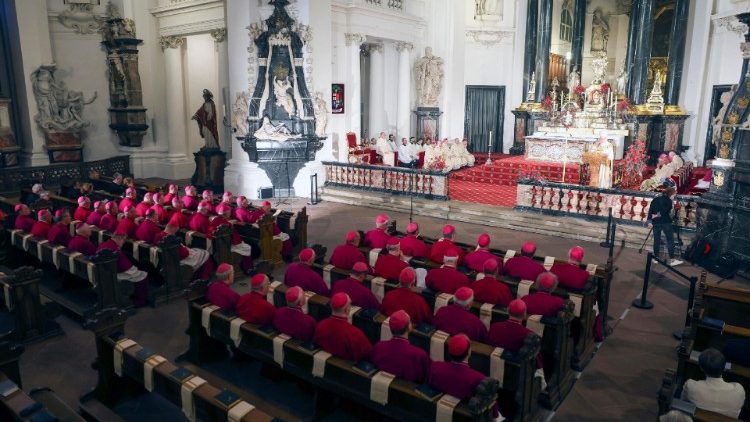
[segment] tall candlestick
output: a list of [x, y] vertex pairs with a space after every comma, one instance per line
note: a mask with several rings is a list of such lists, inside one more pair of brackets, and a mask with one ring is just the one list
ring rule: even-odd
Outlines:
[[489, 139], [488, 152], [487, 159], [485, 163], [485, 165], [487, 165], [491, 164], [491, 160], [492, 140], [492, 132], [490, 129], [489, 134]]

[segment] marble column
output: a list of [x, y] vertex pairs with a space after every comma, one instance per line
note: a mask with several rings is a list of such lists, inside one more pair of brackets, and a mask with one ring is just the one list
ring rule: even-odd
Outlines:
[[411, 128], [410, 126], [412, 113], [410, 96], [411, 92], [411, 51], [413, 47], [412, 43], [400, 42], [396, 42], [395, 46], [399, 55], [398, 66], [398, 86], [397, 109], [397, 134], [398, 138], [407, 137], [411, 137]]
[[645, 103], [647, 99], [648, 79], [648, 67], [651, 56], [654, 21], [653, 22], [655, 4], [655, 0], [642, 0], [639, 5], [638, 9], [638, 13], [635, 17], [638, 21], [637, 23], [638, 27], [633, 58], [633, 70], [630, 76], [631, 84], [630, 98], [632, 104], [641, 104]]
[[365, 42], [366, 36], [362, 34], [348, 33], [345, 36], [348, 59], [349, 64], [345, 88], [345, 103], [347, 119], [347, 131], [351, 131], [357, 134], [358, 139], [362, 137], [361, 118], [361, 76], [360, 53], [361, 44]]
[[187, 157], [187, 146], [188, 138], [186, 130], [187, 123], [185, 107], [184, 82], [182, 59], [182, 50], [186, 39], [178, 36], [163, 36], [160, 40], [160, 44], [164, 52], [165, 58], [165, 93], [169, 104], [167, 108], [167, 133], [169, 149], [166, 159], [172, 163], [185, 161]]
[[[585, 28], [586, 12], [586, 0], [574, 0], [573, 32], [572, 37], [571, 60], [569, 68], [569, 73], [576, 69], [580, 76], [582, 70], [583, 50]], [[576, 87], [568, 87], [568, 89], [573, 89]]]
[[666, 104], [676, 105], [679, 99], [680, 89], [683, 71], [684, 56], [689, 14], [689, 0], [676, 0], [673, 20], [671, 30], [671, 38], [669, 50], [669, 58], [667, 75], [665, 100]]
[[369, 106], [368, 137], [376, 137], [377, 133], [385, 130], [385, 86], [384, 47], [382, 43], [368, 44], [370, 57]]
[[522, 102], [526, 102], [527, 94], [531, 75], [535, 72], [536, 64], [536, 51], [537, 35], [538, 13], [538, 0], [528, 0], [527, 4], [526, 29], [524, 51], [523, 83]]
[[627, 81], [625, 94], [630, 97], [632, 83], [633, 63], [634, 52], [636, 45], [637, 35], [639, 30], [638, 19], [637, 19], [640, 1], [633, 1], [629, 15], [629, 25], [628, 40], [625, 63], [625, 69], [629, 76]]
[[226, 28], [219, 28], [209, 32], [215, 43], [218, 65], [217, 71], [219, 92], [214, 93], [214, 97], [217, 109], [217, 116], [219, 137], [218, 141], [221, 149], [227, 152], [227, 160], [231, 159], [232, 155], [232, 151], [231, 128], [227, 128], [223, 123], [225, 120], [230, 123], [231, 119], [230, 111], [231, 109], [231, 103], [229, 97], [228, 51], [226, 39], [227, 33]]
[[536, 102], [540, 104], [547, 94], [547, 88], [549, 84], [549, 56], [551, 40], [552, 20], [552, 0], [540, 0], [540, 7], [538, 23], [538, 30], [536, 50], [537, 55], [536, 66]]

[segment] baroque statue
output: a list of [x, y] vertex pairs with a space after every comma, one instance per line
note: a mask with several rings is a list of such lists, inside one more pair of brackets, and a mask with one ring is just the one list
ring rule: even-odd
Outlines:
[[45, 131], [66, 132], [78, 132], [91, 124], [82, 118], [82, 113], [85, 105], [92, 103], [98, 97], [96, 92], [89, 100], [85, 100], [82, 92], [69, 90], [62, 81], [57, 81], [55, 77], [56, 65], [41, 65], [31, 76], [33, 91], [39, 113], [33, 118]]
[[314, 93], [313, 102], [314, 112], [316, 123], [316, 135], [321, 137], [325, 136], [327, 131], [328, 117], [328, 110], [324, 94], [318, 91]]
[[232, 107], [233, 127], [237, 130], [242, 137], [248, 134], [248, 125], [247, 121], [249, 114], [249, 105], [250, 95], [246, 90], [241, 92], [237, 93], [234, 103]]
[[424, 56], [417, 60], [415, 64], [415, 77], [417, 84], [417, 93], [418, 101], [417, 105], [423, 107], [437, 107], [442, 87], [444, 74], [443, 67], [443, 59], [433, 55], [431, 47], [426, 47]]
[[608, 16], [605, 16], [601, 8], [596, 8], [593, 13], [592, 22], [592, 38], [590, 52], [607, 52], [607, 46], [610, 30]]
[[263, 140], [268, 140], [282, 142], [295, 138], [300, 138], [301, 134], [294, 134], [282, 123], [275, 124], [271, 122], [270, 118], [264, 115], [261, 127], [253, 133], [256, 139]]
[[624, 94], [625, 92], [628, 79], [628, 74], [626, 70], [624, 64], [621, 68], [617, 78], [617, 93], [620, 94]]
[[579, 84], [580, 86], [580, 74], [577, 67], [573, 67], [575, 68], [570, 72], [568, 79], [567, 84], [568, 91], [572, 93]]
[[205, 142], [205, 148], [210, 149], [219, 149], [218, 139], [217, 118], [216, 108], [213, 99], [213, 94], [207, 89], [203, 89], [203, 95], [204, 103], [195, 113], [192, 117], [192, 119], [197, 121], [200, 134]]
[[497, 0], [475, 0], [475, 20], [483, 17], [492, 15], [496, 15], [497, 5]]

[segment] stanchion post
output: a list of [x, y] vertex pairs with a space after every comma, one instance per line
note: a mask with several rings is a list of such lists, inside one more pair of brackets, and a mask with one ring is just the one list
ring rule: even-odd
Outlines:
[[653, 309], [653, 304], [646, 300], [651, 269], [653, 255], [650, 251], [647, 256], [647, 260], [645, 272], [644, 276], [643, 287], [640, 299], [635, 299], [632, 303], [633, 306], [640, 309]]
[[613, 208], [609, 207], [607, 225], [607, 230], [606, 234], [605, 241], [601, 242], [600, 245], [602, 247], [611, 247], [612, 242], [610, 242], [613, 220], [612, 209]]

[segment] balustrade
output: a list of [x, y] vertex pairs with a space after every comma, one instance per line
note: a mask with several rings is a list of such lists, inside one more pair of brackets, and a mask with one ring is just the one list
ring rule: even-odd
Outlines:
[[436, 172], [395, 167], [375, 166], [334, 162], [324, 162], [326, 177], [326, 185], [344, 187], [362, 190], [372, 190], [426, 197], [441, 200], [447, 200], [447, 193], [448, 185], [447, 174]]

